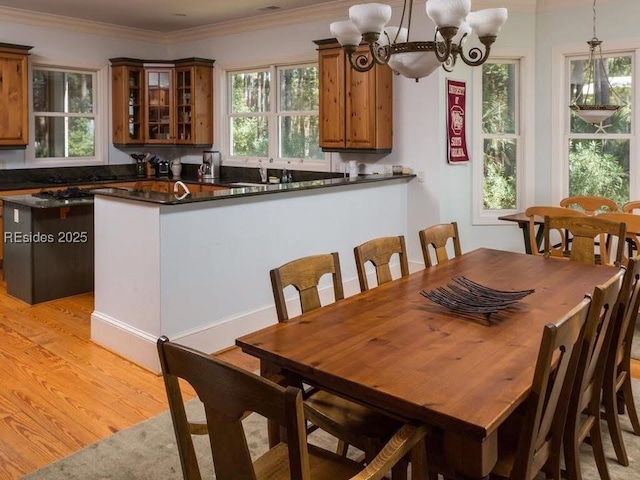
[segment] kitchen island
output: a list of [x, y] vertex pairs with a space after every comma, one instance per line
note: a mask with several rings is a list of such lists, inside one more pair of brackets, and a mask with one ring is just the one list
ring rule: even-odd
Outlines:
[[[340, 257], [346, 294], [356, 293], [358, 286], [353, 247], [371, 238], [389, 235], [409, 235], [407, 213], [408, 184], [414, 175], [372, 176], [352, 180], [340, 178], [272, 185], [237, 187], [180, 198], [182, 191], [176, 195], [118, 189], [102, 189], [94, 191], [95, 239], [95, 307], [91, 321], [91, 336], [94, 341], [155, 372], [160, 372], [155, 341], [162, 335], [209, 353], [232, 345], [237, 337], [277, 322], [268, 271], [293, 259], [312, 254], [337, 251]], [[321, 281], [321, 299], [331, 295], [331, 280], [327, 278]], [[300, 311], [289, 292], [291, 314]]]
[[4, 279], [7, 285], [7, 293], [30, 304], [34, 304], [58, 298], [92, 291], [94, 286], [94, 265], [93, 261], [94, 249], [93, 198], [58, 199], [37, 197], [32, 194], [0, 197], [4, 205], [3, 225], [4, 261], [3, 267]]

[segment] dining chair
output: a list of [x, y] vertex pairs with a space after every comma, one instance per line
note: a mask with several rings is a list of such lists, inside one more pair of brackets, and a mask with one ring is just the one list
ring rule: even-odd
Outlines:
[[598, 216], [605, 219], [616, 222], [624, 222], [626, 228], [627, 259], [637, 254], [640, 244], [640, 215], [626, 212], [606, 212], [599, 215]]
[[434, 265], [431, 258], [430, 248], [434, 249], [437, 262], [439, 264], [447, 262], [449, 258], [447, 251], [447, 242], [451, 238], [454, 251], [454, 257], [458, 257], [462, 254], [461, 249], [461, 244], [458, 232], [457, 222], [453, 222], [446, 224], [439, 224], [430, 226], [418, 232], [421, 244], [424, 261], [426, 267], [430, 267]]
[[[421, 459], [427, 427], [406, 424], [400, 427], [378, 455], [367, 466], [307, 443], [302, 392], [294, 387], [283, 387], [254, 374], [201, 352], [172, 342], [164, 335], [156, 342], [183, 474], [184, 480], [200, 480], [201, 476], [179, 380], [184, 380], [193, 388], [204, 405], [206, 425], [217, 480], [311, 480], [315, 479], [328, 480], [355, 480], [378, 479], [413, 451], [412, 460]], [[242, 422], [252, 411], [277, 423], [286, 431], [286, 443], [280, 443], [253, 461]]]
[[[328, 432], [339, 439], [338, 452], [346, 456], [348, 446], [352, 445], [364, 452], [366, 460], [371, 461], [399, 426], [399, 422], [380, 413], [323, 390], [312, 388], [305, 388], [305, 405], [307, 417], [313, 425]], [[318, 288], [321, 277], [328, 274], [332, 275], [335, 301], [344, 299], [341, 273], [338, 252], [328, 254], [322, 254], [303, 257], [289, 262], [270, 271], [274, 299], [279, 323], [289, 321], [284, 294], [284, 289], [292, 284], [299, 293], [302, 313], [310, 312], [321, 307]], [[269, 371], [267, 366], [261, 365], [262, 376], [277, 378], [281, 373]]]
[[613, 321], [611, 341], [605, 367], [602, 396], [604, 413], [618, 462], [626, 467], [630, 464], [624, 443], [618, 415], [624, 413], [625, 407], [635, 435], [640, 436], [640, 423], [636, 409], [633, 395], [631, 377], [631, 348], [640, 305], [640, 257], [635, 256], [629, 259], [617, 303], [617, 308]]
[[[550, 231], [563, 229], [571, 235], [569, 258], [571, 260], [589, 264], [595, 263], [620, 265], [623, 263], [626, 228], [625, 224], [621, 222], [615, 222], [596, 216], [546, 216], [544, 225], [545, 231], [544, 255], [552, 256], [553, 245], [551, 241]], [[615, 237], [615, 256], [612, 263], [607, 238]], [[600, 240], [596, 246], [596, 236]], [[599, 253], [595, 251], [597, 245]]]
[[640, 210], [640, 200], [633, 200], [635, 201], [630, 201], [625, 203], [621, 208], [622, 212], [629, 213], [635, 213], [636, 210]]
[[601, 394], [603, 386], [605, 367], [611, 339], [611, 329], [613, 325], [617, 301], [623, 283], [624, 269], [621, 269], [604, 284], [595, 287], [587, 320], [574, 382], [569, 401], [563, 444], [564, 457], [567, 479], [581, 479], [580, 448], [588, 436], [599, 474], [601, 480], [610, 480], [602, 439], [601, 422]]
[[377, 282], [378, 286], [393, 280], [390, 266], [390, 262], [394, 255], [398, 255], [401, 273], [402, 278], [409, 275], [409, 270], [404, 236], [395, 236], [381, 237], [370, 240], [354, 248], [354, 255], [361, 292], [369, 290], [369, 286], [366, 269], [366, 264], [371, 263], [375, 268]]
[[[525, 210], [525, 215], [529, 218], [528, 232], [532, 255], [541, 255], [545, 252], [539, 250], [540, 241], [536, 232], [536, 217], [541, 218], [548, 216], [586, 216], [583, 212], [565, 207], [549, 206], [541, 206], [536, 205], [530, 207]], [[550, 256], [563, 256], [564, 252], [568, 250], [568, 239], [566, 233], [562, 228], [556, 231], [559, 236], [560, 242], [554, 244], [550, 251]]]
[[289, 319], [284, 294], [284, 289], [289, 286], [293, 286], [298, 291], [302, 314], [321, 307], [318, 285], [322, 276], [328, 274], [332, 275], [334, 297], [335, 301], [344, 299], [344, 293], [338, 252], [328, 254], [321, 254], [308, 256], [291, 261], [277, 268], [271, 269], [270, 274], [278, 321], [283, 322]]
[[589, 195], [580, 195], [576, 196], [570, 196], [563, 199], [559, 202], [561, 207], [574, 208], [581, 210], [587, 215], [593, 215], [607, 211], [618, 211], [619, 209], [617, 203], [613, 200], [606, 197]]
[[[536, 363], [530, 392], [522, 408], [513, 412], [498, 429], [498, 457], [489, 479], [533, 480], [539, 472], [544, 471], [550, 479], [561, 480], [561, 458], [564, 429], [571, 389], [574, 381], [584, 328], [591, 304], [591, 299], [587, 296], [560, 319], [544, 326]], [[437, 480], [437, 472], [445, 478], [457, 478], [442, 458], [442, 443], [434, 441], [435, 435], [431, 434], [427, 441], [427, 460], [430, 471], [430, 480]]]

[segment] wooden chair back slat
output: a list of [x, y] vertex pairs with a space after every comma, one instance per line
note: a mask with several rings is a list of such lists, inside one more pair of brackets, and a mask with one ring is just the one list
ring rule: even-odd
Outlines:
[[600, 409], [605, 367], [612, 334], [613, 317], [623, 281], [624, 269], [620, 269], [615, 275], [604, 284], [595, 287], [582, 341], [576, 376], [570, 398], [564, 438], [564, 454], [568, 478], [580, 478], [580, 468], [579, 447], [589, 435], [600, 477], [604, 479], [608, 478], [608, 472], [604, 455], [600, 426]]
[[440, 264], [447, 262], [449, 258], [446, 246], [450, 238], [452, 240], [454, 249], [454, 257], [459, 257], [462, 253], [461, 248], [461, 244], [458, 232], [457, 222], [452, 222], [448, 224], [441, 224], [433, 225], [423, 230], [419, 231], [419, 235], [425, 266], [430, 267], [435, 264], [432, 260], [430, 249], [432, 248], [435, 252], [436, 263]]
[[[545, 216], [545, 236], [544, 249], [545, 255], [550, 255], [553, 248], [550, 236], [551, 230], [564, 230], [569, 232], [572, 237], [569, 259], [589, 264], [596, 264], [596, 237], [599, 241], [599, 247], [600, 263], [609, 265], [613, 264], [618, 265], [623, 264], [626, 227], [623, 222], [615, 222], [596, 216]], [[607, 239], [611, 236], [616, 237], [616, 255], [611, 262]]]
[[564, 423], [566, 418], [570, 391], [575, 378], [581, 338], [591, 302], [589, 298], [585, 298], [558, 322], [548, 324], [544, 327], [542, 340], [534, 372], [534, 376], [520, 435], [520, 438], [510, 477], [516, 479], [533, 479], [545, 465], [550, 465], [559, 470], [559, 465]]
[[294, 260], [270, 271], [273, 293], [279, 323], [288, 320], [288, 315], [284, 293], [284, 289], [289, 286], [293, 286], [299, 293], [302, 313], [311, 311], [321, 307], [318, 286], [321, 278], [327, 274], [332, 274], [334, 297], [335, 301], [344, 299], [344, 293], [338, 252], [328, 254], [322, 254], [309, 256]]
[[375, 268], [377, 284], [381, 285], [393, 280], [390, 263], [394, 255], [398, 255], [402, 277], [409, 275], [408, 263], [404, 236], [392, 236], [388, 237], [382, 237], [370, 240], [354, 248], [354, 254], [357, 270], [361, 291], [365, 291], [370, 288], [368, 282], [366, 271], [366, 263], [371, 262]]
[[612, 442], [618, 461], [623, 465], [629, 465], [629, 461], [625, 446], [619, 419], [620, 410], [618, 404], [621, 397], [623, 407], [625, 406], [635, 434], [640, 436], [640, 422], [635, 405], [631, 383], [631, 349], [638, 313], [640, 309], [640, 257], [635, 256], [629, 259], [613, 318], [611, 341], [605, 367], [602, 395], [605, 414]]
[[635, 201], [630, 201], [624, 204], [621, 208], [622, 212], [629, 213], [635, 213], [635, 210], [640, 210], [640, 200], [633, 200]]
[[158, 340], [158, 350], [180, 456], [184, 479], [191, 480], [201, 478], [191, 438], [178, 379], [182, 379], [191, 385], [204, 405], [216, 476], [220, 480], [257, 480], [241, 421], [248, 412], [256, 412], [287, 429], [289, 464], [292, 479], [310, 480], [302, 398], [301, 391], [293, 387], [284, 388], [265, 379], [196, 350], [170, 342], [165, 336]]
[[560, 201], [560, 207], [577, 208], [583, 211], [587, 215], [593, 215], [607, 211], [613, 212], [619, 210], [617, 203], [613, 200], [606, 197], [598, 196], [585, 196], [572, 196], [565, 198]]
[[[536, 247], [538, 244], [536, 236], [536, 217], [557, 216], [585, 216], [584, 212], [564, 207], [535, 205], [526, 209], [525, 214], [529, 219], [528, 228], [528, 232], [532, 253], [535, 255], [542, 255], [544, 252], [539, 251]], [[555, 256], [562, 257], [569, 247], [565, 230], [556, 230], [561, 240], [558, 244], [553, 246], [549, 252], [549, 256]]]
[[628, 249], [627, 256], [625, 260], [625, 265], [627, 260], [638, 252], [640, 247], [640, 216], [632, 213], [618, 212], [608, 212], [598, 215], [598, 217], [617, 222], [623, 222], [626, 227], [626, 237]]
[[[427, 472], [425, 438], [429, 430], [426, 426], [400, 425], [380, 451], [366, 466], [323, 449], [307, 444], [305, 413], [301, 390], [290, 386], [285, 388], [266, 379], [193, 349], [170, 342], [168, 338], [162, 336], [157, 343], [161, 367], [170, 406], [170, 410], [176, 436], [184, 480], [202, 480], [186, 416], [179, 379], [186, 382], [193, 388], [204, 405], [208, 433], [216, 478], [222, 480], [381, 480], [391, 470], [395, 479], [397, 475], [406, 478], [406, 458], [410, 457], [416, 470]], [[277, 443], [264, 454], [253, 462], [242, 422], [243, 418], [253, 411], [284, 429], [286, 441]]]

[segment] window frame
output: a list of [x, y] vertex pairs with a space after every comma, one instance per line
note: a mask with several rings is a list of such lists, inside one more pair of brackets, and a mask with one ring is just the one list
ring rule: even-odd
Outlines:
[[[319, 67], [317, 59], [301, 59], [296, 61], [284, 62], [272, 62], [267, 65], [255, 66], [243, 66], [220, 68], [220, 94], [222, 108], [221, 117], [221, 147], [223, 163], [228, 166], [257, 167], [260, 163], [267, 162], [269, 168], [314, 171], [331, 171], [331, 154], [324, 153], [323, 160], [283, 158], [279, 156], [280, 149], [279, 140], [279, 123], [281, 117], [308, 114], [308, 111], [291, 111], [281, 112], [280, 107], [280, 87], [279, 70], [284, 69], [289, 69], [313, 66]], [[230, 120], [231, 116], [254, 116], [262, 114], [258, 112], [231, 114], [231, 94], [230, 79], [232, 74], [241, 73], [251, 73], [260, 71], [270, 71], [270, 100], [271, 110], [265, 114], [269, 123], [269, 153], [267, 157], [244, 156], [230, 156], [231, 143]]]
[[[516, 108], [516, 132], [512, 134], [482, 134], [483, 95], [482, 68], [473, 68], [473, 111], [472, 131], [477, 132], [473, 138], [471, 163], [473, 172], [472, 199], [472, 225], [505, 225], [498, 217], [523, 211], [527, 205], [532, 204], [534, 196], [534, 169], [535, 147], [534, 136], [535, 112], [533, 107], [535, 103], [535, 85], [534, 56], [531, 51], [518, 49], [503, 49], [492, 53], [487, 63], [516, 63], [518, 97]], [[516, 205], [514, 209], [484, 210], [484, 141], [488, 138], [517, 138], [516, 183]]]
[[[108, 141], [110, 137], [110, 127], [108, 105], [108, 66], [101, 66], [82, 63], [50, 59], [34, 56], [30, 61], [30, 65], [28, 78], [30, 99], [29, 104], [29, 142], [26, 148], [25, 157], [25, 166], [33, 168], [63, 167], [105, 165], [109, 163], [108, 148]], [[62, 72], [78, 72], [91, 74], [93, 78], [93, 89], [94, 111], [93, 115], [95, 131], [95, 155], [91, 157], [57, 157], [35, 158], [35, 115], [33, 101], [33, 70], [46, 70]], [[49, 115], [53, 117], [86, 117], [88, 114], [77, 114], [71, 113], [67, 115]]]
[[[568, 196], [569, 188], [569, 150], [568, 146], [570, 138], [597, 138], [595, 133], [581, 137], [577, 134], [570, 134], [570, 117], [569, 106], [571, 102], [569, 95], [569, 66], [572, 59], [589, 57], [585, 49], [579, 49], [575, 46], [554, 48], [551, 97], [561, 99], [552, 106], [551, 119], [551, 149], [561, 154], [553, 156], [551, 163], [551, 201], [555, 204], [559, 204], [560, 200]], [[630, 54], [632, 58], [632, 66], [634, 85], [631, 104], [632, 108], [630, 134], [606, 134], [601, 138], [610, 139], [629, 139], [629, 176], [630, 180], [629, 189], [630, 200], [640, 197], [640, 164], [640, 131], [637, 126], [638, 113], [640, 109], [640, 44], [636, 41], [608, 41], [603, 44], [603, 56], [611, 55]]]

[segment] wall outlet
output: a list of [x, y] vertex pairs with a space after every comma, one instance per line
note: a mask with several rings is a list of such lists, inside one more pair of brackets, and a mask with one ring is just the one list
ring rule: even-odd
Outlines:
[[0, 169], [6, 169], [6, 160], [4, 159], [0, 159]]
[[425, 174], [424, 171], [420, 171], [416, 172], [417, 177], [419, 182], [424, 182], [425, 178]]

